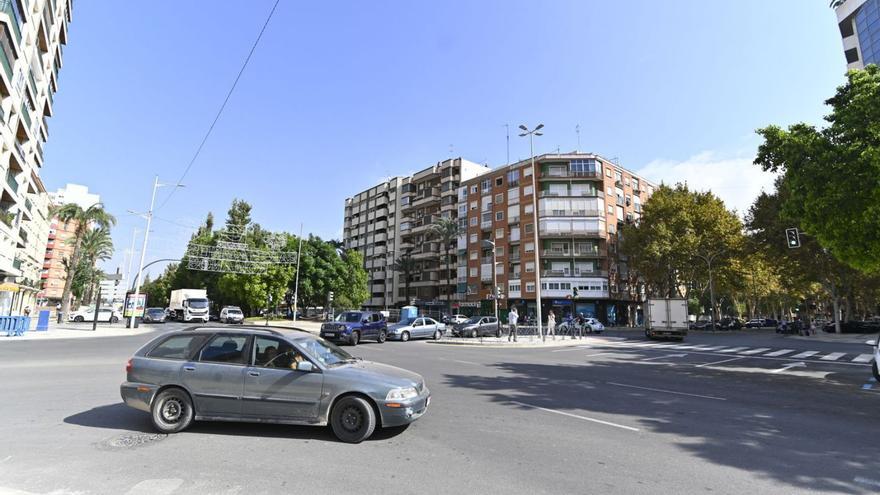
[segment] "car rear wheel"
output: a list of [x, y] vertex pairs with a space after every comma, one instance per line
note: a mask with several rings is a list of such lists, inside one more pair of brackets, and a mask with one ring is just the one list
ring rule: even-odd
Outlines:
[[404, 331], [401, 335], [401, 340], [402, 342], [406, 342], [409, 341], [410, 337], [410, 335], [408, 331]]
[[116, 323], [119, 321], [119, 318], [115, 316], [113, 316], [112, 318], [111, 316], [110, 322], [115, 324]]
[[330, 421], [333, 432], [339, 440], [348, 443], [358, 443], [370, 437], [375, 429], [376, 425], [376, 415], [371, 405], [363, 397], [349, 396], [339, 400], [333, 408]]
[[82, 316], [76, 316], [74, 319], [75, 322], [84, 322], [84, 317]]
[[351, 333], [350, 343], [353, 347], [354, 346], [358, 345], [360, 338], [359, 332], [356, 331]]
[[162, 433], [175, 433], [183, 430], [191, 424], [194, 416], [194, 412], [192, 403], [187, 393], [180, 389], [176, 388], [171, 388], [163, 391], [156, 397], [151, 408], [151, 416], [152, 422], [155, 428]]
[[435, 330], [433, 337], [434, 340], [440, 340], [441, 336], [441, 332], [439, 330]]
[[377, 338], [377, 342], [379, 343], [383, 343], [386, 341], [387, 337], [387, 335], [385, 331], [383, 330], [381, 331], [380, 331]]
[[499, 327], [499, 329], [497, 329], [495, 334], [496, 338], [501, 338], [502, 336], [502, 331]]

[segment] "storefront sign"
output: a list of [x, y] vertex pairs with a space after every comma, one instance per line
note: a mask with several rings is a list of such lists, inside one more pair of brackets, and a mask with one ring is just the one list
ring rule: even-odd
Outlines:
[[0, 292], [18, 292], [21, 290], [20, 289], [19, 285], [10, 283], [4, 283], [0, 284]]

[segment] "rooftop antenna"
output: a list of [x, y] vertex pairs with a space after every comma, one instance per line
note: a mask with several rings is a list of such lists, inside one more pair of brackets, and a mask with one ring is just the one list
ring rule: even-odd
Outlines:
[[577, 144], [576, 153], [579, 153], [580, 149], [580, 125], [576, 123], [575, 129], [577, 136]]
[[453, 144], [449, 144], [449, 153], [450, 159], [453, 158], [454, 154], [454, 148]]
[[509, 136], [509, 124], [505, 123], [504, 126], [506, 129], [506, 135], [507, 155], [507, 159], [506, 164], [508, 165], [510, 164], [510, 160], [509, 143], [510, 143]]

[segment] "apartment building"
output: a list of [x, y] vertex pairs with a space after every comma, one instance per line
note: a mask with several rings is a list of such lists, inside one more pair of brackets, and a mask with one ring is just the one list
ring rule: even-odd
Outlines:
[[71, 19], [71, 0], [0, 0], [0, 142], [0, 160], [5, 178], [0, 196], [0, 315], [21, 313], [25, 307], [35, 308], [38, 283], [44, 265], [45, 241], [49, 237], [48, 198], [40, 175], [44, 160], [43, 147], [48, 138], [48, 117], [53, 116], [53, 98], [58, 86], [58, 73], [62, 65], [63, 48], [67, 41], [68, 25]]
[[[640, 307], [636, 284], [624, 258], [617, 253], [620, 226], [639, 220], [642, 205], [653, 192], [655, 185], [598, 155], [589, 153], [565, 154], [546, 154], [535, 157], [535, 173], [530, 159], [515, 163], [463, 182], [458, 192], [458, 213], [460, 225], [465, 231], [458, 244], [458, 291], [467, 300], [459, 306], [464, 313], [491, 312], [495, 278], [504, 298], [502, 306], [518, 305], [521, 315], [536, 315], [536, 285], [540, 278], [542, 315], [552, 308], [559, 317], [574, 313], [583, 313], [609, 324], [624, 324], [635, 320]], [[536, 225], [533, 217], [536, 207], [538, 220]], [[535, 243], [535, 228], [539, 237]]]
[[880, 64], [880, 0], [845, 0], [834, 7], [843, 43], [844, 52], [849, 69], [860, 69], [870, 64]]
[[[40, 290], [37, 298], [47, 306], [53, 307], [61, 302], [64, 285], [67, 277], [67, 271], [63, 261], [71, 258], [74, 248], [75, 232], [79, 225], [75, 220], [67, 223], [62, 222], [56, 217], [51, 217], [47, 237], [47, 241], [44, 245]], [[88, 187], [76, 184], [68, 184], [53, 193], [49, 193], [50, 205], [57, 206], [72, 203], [78, 204], [81, 208], [86, 209], [100, 202], [100, 196], [89, 192]]]
[[[460, 182], [486, 172], [489, 168], [458, 157], [439, 162], [410, 176], [392, 178], [345, 200], [345, 213], [343, 233], [344, 246], [348, 249], [356, 249], [363, 253], [370, 295], [364, 306], [371, 309], [384, 309], [397, 307], [413, 302], [422, 307], [445, 307], [447, 295], [451, 300], [457, 297], [455, 289], [455, 249], [448, 250], [453, 257], [450, 266], [452, 275], [445, 273], [445, 246], [431, 235], [430, 228], [439, 218], [456, 219], [457, 189]], [[394, 270], [397, 258], [410, 259], [413, 266], [407, 282], [405, 275]]]

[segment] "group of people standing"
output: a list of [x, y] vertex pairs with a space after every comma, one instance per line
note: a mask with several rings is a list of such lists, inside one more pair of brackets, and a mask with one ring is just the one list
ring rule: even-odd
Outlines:
[[[508, 338], [509, 342], [517, 342], [519, 317], [517, 308], [513, 306], [508, 313], [508, 325], [509, 329]], [[568, 325], [577, 331], [570, 334], [573, 340], [576, 332], [578, 339], [583, 337], [585, 325], [584, 316], [579, 313], [574, 319], [569, 315]], [[551, 337], [554, 341], [556, 337], [556, 317], [554, 311], [550, 310], [547, 316], [546, 332], [543, 337]]]

